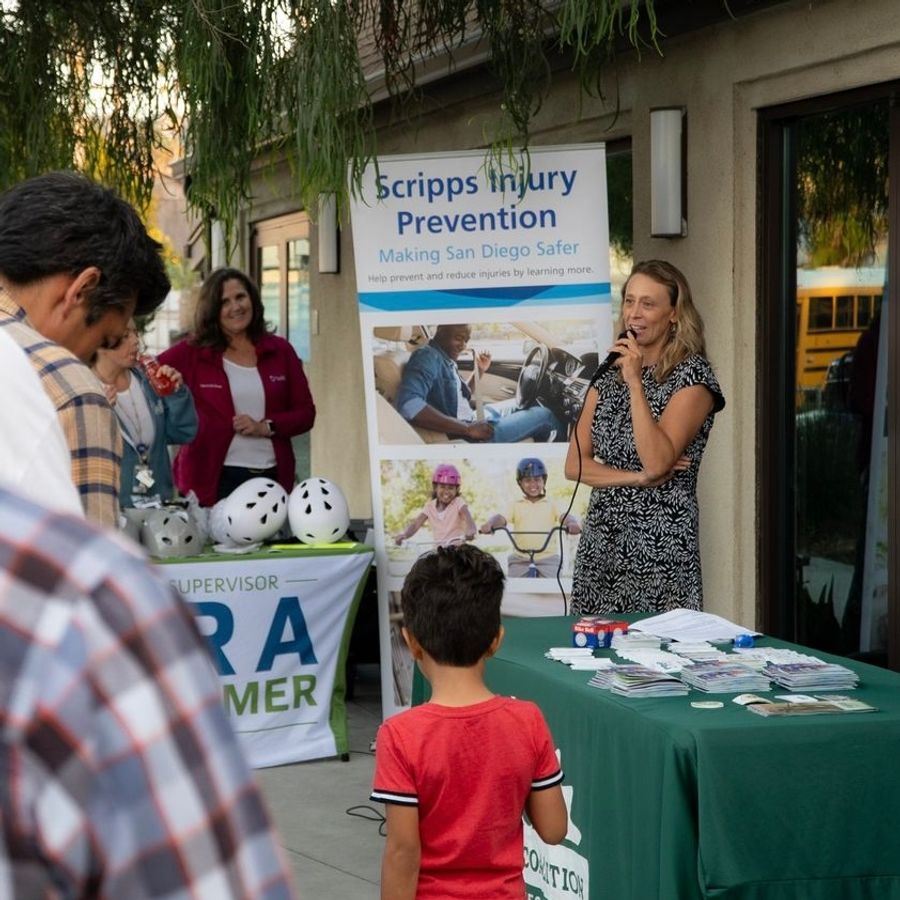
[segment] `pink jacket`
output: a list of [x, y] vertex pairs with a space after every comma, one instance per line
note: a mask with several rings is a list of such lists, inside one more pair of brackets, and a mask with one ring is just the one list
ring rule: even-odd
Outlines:
[[[232, 424], [235, 411], [221, 351], [195, 345], [188, 337], [159, 355], [160, 362], [174, 367], [180, 372], [193, 395], [199, 419], [199, 430], [193, 442], [180, 448], [172, 466], [175, 482], [182, 495], [193, 489], [201, 504], [208, 507], [214, 504], [221, 470], [234, 432]], [[275, 335], [265, 335], [256, 344], [258, 370], [263, 383], [266, 404], [265, 417], [271, 420], [275, 429], [273, 441], [279, 483], [289, 492], [293, 486], [295, 477], [295, 460], [290, 438], [311, 430], [315, 419], [315, 407], [301, 361], [288, 341]]]

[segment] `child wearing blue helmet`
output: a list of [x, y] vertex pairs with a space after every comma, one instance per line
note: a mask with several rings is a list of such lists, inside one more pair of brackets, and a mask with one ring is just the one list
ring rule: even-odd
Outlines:
[[413, 535], [427, 522], [429, 524], [434, 542], [439, 546], [445, 546], [474, 539], [476, 532], [476, 526], [465, 501], [460, 495], [461, 477], [457, 468], [453, 464], [440, 463], [434, 470], [432, 477], [432, 497], [408, 526], [393, 539], [398, 546]]
[[[541, 577], [555, 577], [561, 560], [552, 541], [543, 550], [539, 549], [547, 543], [546, 536], [555, 528], [561, 526], [570, 534], [579, 534], [582, 529], [577, 518], [571, 514], [563, 515], [556, 502], [546, 496], [547, 469], [543, 461], [537, 458], [522, 458], [516, 468], [516, 480], [524, 496], [513, 503], [508, 515], [494, 514], [479, 530], [487, 534], [500, 527], [508, 527], [513, 535], [517, 548], [523, 551], [534, 551], [534, 562]], [[508, 574], [509, 578], [526, 577], [531, 563], [531, 554], [513, 553], [508, 558]]]

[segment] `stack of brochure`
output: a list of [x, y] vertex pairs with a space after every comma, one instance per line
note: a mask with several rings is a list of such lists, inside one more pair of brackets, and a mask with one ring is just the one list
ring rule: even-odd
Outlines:
[[567, 663], [576, 658], [580, 659], [593, 658], [593, 648], [561, 647], [551, 647], [545, 652], [544, 656], [549, 659], [562, 662]]
[[732, 660], [720, 660], [716, 659], [698, 662], [684, 668], [681, 673], [681, 679], [689, 686], [708, 693], [752, 693], [769, 691], [771, 687], [769, 679], [759, 672]]
[[635, 631], [631, 631], [624, 633], [617, 632], [613, 634], [610, 646], [612, 650], [651, 649], [659, 650], [661, 642], [659, 638], [652, 635], [642, 633]]
[[814, 702], [796, 703], [789, 703], [754, 704], [747, 707], [752, 712], [765, 717], [782, 716], [790, 716], [871, 712], [877, 711], [877, 708], [863, 702], [845, 697], [836, 696], [829, 698], [823, 698]]
[[686, 662], [682, 657], [661, 650], [645, 649], [630, 649], [626, 650], [620, 649], [615, 652], [618, 657], [629, 662], [651, 669], [658, 672], [675, 674], [681, 671]]
[[608, 667], [597, 670], [591, 679], [589, 680], [588, 685], [597, 688], [609, 690], [611, 685], [612, 678], [615, 671], [619, 666], [612, 664]]
[[721, 659], [726, 659], [729, 655], [706, 641], [674, 641], [667, 644], [667, 648], [669, 652], [694, 661]]
[[649, 697], [682, 696], [688, 694], [688, 686], [674, 676], [661, 673], [640, 665], [623, 665], [616, 668], [613, 672], [610, 684], [611, 693], [627, 697]]
[[800, 662], [812, 662], [817, 663], [821, 662], [817, 657], [799, 652], [788, 648], [761, 647], [747, 648], [734, 647], [733, 653], [743, 664], [759, 670], [764, 669], [767, 664], [772, 663], [778, 664]]
[[593, 657], [583, 658], [577, 657], [566, 661], [566, 664], [574, 670], [591, 671], [611, 669], [614, 665], [612, 660], [607, 657]]
[[[715, 643], [730, 643], [737, 636], [749, 633], [747, 628], [710, 613], [679, 608], [662, 614], [637, 621], [629, 627], [629, 631], [640, 631], [671, 640], [703, 640]], [[749, 631], [755, 636], [759, 632]]]
[[551, 647], [544, 654], [546, 658], [564, 663], [572, 669], [581, 670], [593, 670], [610, 667], [613, 663], [608, 657], [594, 657], [592, 648]]
[[793, 690], [801, 690], [806, 692], [819, 691], [846, 690], [856, 688], [858, 684], [858, 674], [844, 666], [818, 661], [810, 662], [767, 663], [762, 673], [781, 686]]

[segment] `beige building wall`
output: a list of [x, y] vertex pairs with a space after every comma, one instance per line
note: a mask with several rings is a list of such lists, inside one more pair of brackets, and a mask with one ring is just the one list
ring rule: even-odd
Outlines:
[[[623, 56], [606, 81], [607, 99], [581, 98], [573, 78], [561, 72], [534, 125], [536, 145], [631, 138], [633, 153], [635, 258], [664, 257], [685, 270], [706, 325], [708, 351], [728, 401], [710, 439], [700, 479], [701, 535], [706, 608], [749, 626], [755, 625], [757, 596], [757, 415], [756, 403], [757, 227], [757, 112], [760, 108], [900, 77], [900, 17], [895, 0], [801, 0], [666, 41], [662, 58], [645, 49], [639, 62]], [[350, 501], [352, 516], [371, 516], [360, 342], [349, 222], [343, 222], [340, 275], [312, 275], [312, 302], [318, 316], [310, 378], [320, 416], [312, 435], [313, 471], [340, 483]], [[381, 126], [378, 152], [386, 154], [480, 148], [498, 111], [498, 96], [484, 95], [485, 75], [471, 73], [428, 91], [424, 113], [416, 119]], [[649, 238], [649, 109], [669, 105], [686, 106], [688, 126], [688, 236], [680, 239]], [[293, 210], [288, 176], [281, 172], [255, 202], [248, 221]]]

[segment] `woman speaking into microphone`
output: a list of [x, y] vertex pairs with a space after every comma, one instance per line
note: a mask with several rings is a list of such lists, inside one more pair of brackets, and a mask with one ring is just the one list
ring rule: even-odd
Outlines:
[[705, 352], [702, 320], [694, 307], [686, 277], [667, 261], [653, 260], [636, 263], [625, 284], [618, 331], [623, 332], [611, 349], [610, 367], [603, 366], [587, 391], [583, 412], [571, 437], [565, 468], [566, 477], [593, 487], [575, 562], [571, 607], [572, 614], [660, 612], [679, 607], [702, 609], [702, 594], [696, 489], [699, 466], [716, 413], [726, 405]]

